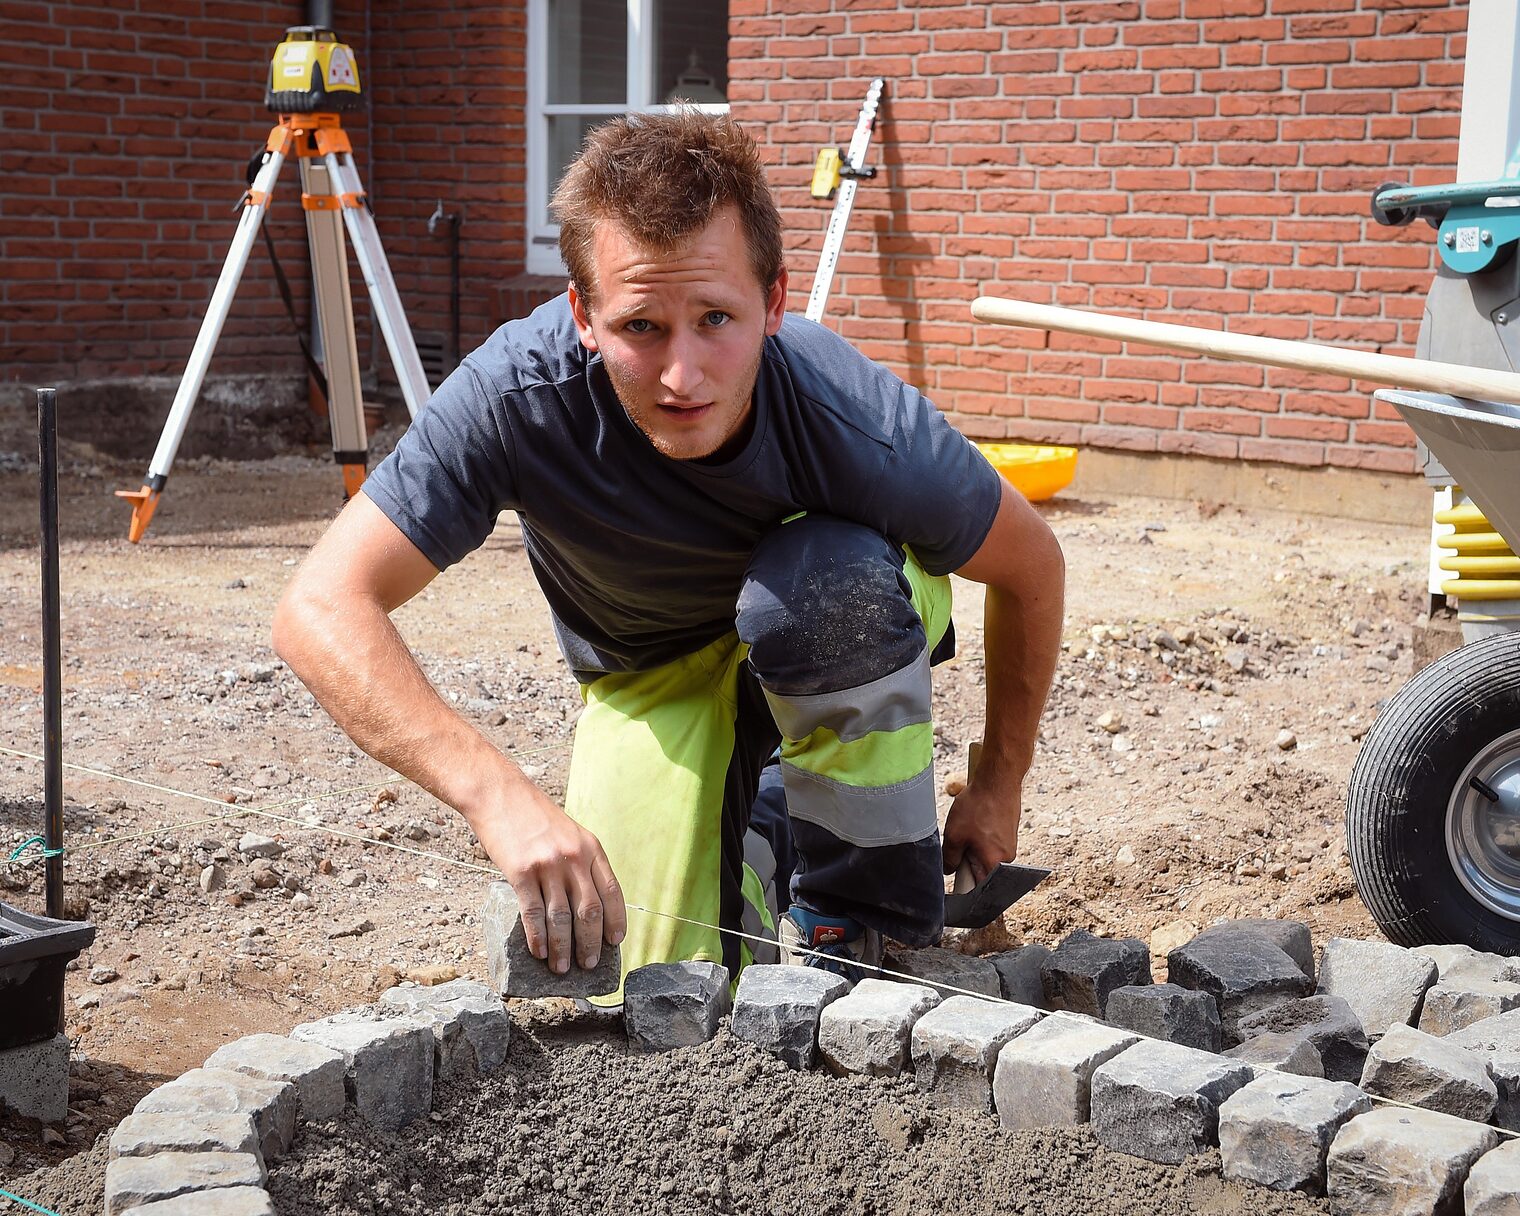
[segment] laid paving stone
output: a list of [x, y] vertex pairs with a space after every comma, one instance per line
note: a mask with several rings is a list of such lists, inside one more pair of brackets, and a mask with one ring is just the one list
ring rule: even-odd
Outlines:
[[1500, 1094], [1492, 1120], [1506, 1130], [1520, 1131], [1520, 1009], [1488, 1018], [1445, 1036], [1445, 1041], [1473, 1052], [1485, 1060]]
[[192, 1114], [241, 1114], [253, 1118], [264, 1162], [273, 1162], [288, 1150], [294, 1135], [298, 1105], [296, 1088], [287, 1082], [267, 1080], [226, 1069], [201, 1068], [189, 1071], [144, 1096], [133, 1109], [136, 1114], [181, 1113]]
[[1258, 1076], [1226, 1099], [1219, 1110], [1219, 1136], [1224, 1177], [1280, 1189], [1315, 1195], [1324, 1195], [1328, 1150], [1339, 1129], [1348, 1119], [1372, 1109], [1372, 1100], [1353, 1084], [1270, 1074]]
[[236, 1187], [262, 1188], [265, 1180], [264, 1164], [252, 1154], [213, 1152], [164, 1152], [147, 1157], [120, 1157], [108, 1163], [105, 1181], [105, 1204], [107, 1216], [116, 1216], [134, 1207], [187, 1194]]
[[187, 1194], [130, 1208], [122, 1216], [276, 1216], [273, 1202], [267, 1191], [253, 1187], [229, 1187]]
[[1145, 1036], [1217, 1053], [1221, 1044], [1221, 1025], [1215, 1001], [1208, 993], [1166, 983], [1117, 988], [1108, 998], [1106, 1019], [1110, 1024]]
[[1000, 1126], [1010, 1130], [1078, 1126], [1089, 1121], [1092, 1074], [1099, 1066], [1139, 1041], [1137, 1036], [1067, 1013], [1057, 1011], [1018, 1036], [1000, 1050], [993, 1073], [993, 1099]]
[[1352, 1118], [1336, 1134], [1327, 1160], [1327, 1190], [1332, 1216], [1455, 1216], [1460, 1213], [1462, 1187], [1474, 1162], [1497, 1143], [1497, 1133], [1489, 1127], [1435, 1112], [1382, 1107]]
[[383, 1130], [396, 1130], [426, 1116], [432, 1104], [434, 1039], [430, 1026], [414, 1019], [400, 1016], [375, 1020], [362, 1020], [341, 1014], [294, 1027], [289, 1036], [300, 1041], [315, 1043], [339, 1052], [345, 1062], [345, 1092], [360, 1116]]
[[720, 963], [687, 961], [645, 965], [629, 973], [624, 986], [623, 1018], [629, 1044], [640, 1051], [659, 1052], [700, 1044], [715, 1036], [720, 1020], [731, 1008], [729, 973]]
[[1471, 1169], [1463, 1189], [1466, 1216], [1520, 1216], [1520, 1140], [1508, 1140], [1482, 1156]]
[[1103, 939], [1078, 929], [1062, 941], [1040, 967], [1045, 1003], [1051, 1010], [1061, 1010], [1102, 1018], [1109, 994], [1117, 988], [1151, 983], [1149, 946], [1137, 939]]
[[41, 1041], [0, 1049], [0, 1114], [8, 1109], [20, 1115], [47, 1123], [62, 1123], [68, 1116], [70, 1041], [66, 1035], [59, 1034]]
[[734, 996], [731, 1029], [735, 1036], [780, 1057], [793, 1068], [808, 1069], [816, 1063], [819, 1022], [824, 1007], [850, 990], [850, 983], [842, 977], [816, 968], [774, 964], [750, 966], [743, 971]]
[[989, 958], [1000, 978], [1001, 994], [1005, 999], [1034, 1008], [1046, 1008], [1044, 989], [1039, 970], [1052, 952], [1049, 947], [1041, 943], [1030, 943], [1022, 947], [994, 955]]
[[1001, 1047], [1040, 1021], [1040, 1011], [1026, 1006], [982, 1000], [974, 996], [951, 996], [922, 1016], [912, 1029], [910, 1045], [917, 1086], [939, 1104], [990, 1113], [993, 1109], [991, 1077]]
[[907, 1065], [913, 1025], [940, 1001], [938, 993], [929, 987], [867, 978], [858, 982], [851, 992], [827, 1005], [822, 1012], [819, 1029], [819, 1054], [826, 1067], [838, 1074], [899, 1075]]
[[1224, 1052], [1226, 1056], [1257, 1068], [1312, 1078], [1324, 1078], [1324, 1068], [1319, 1052], [1308, 1038], [1291, 1033], [1270, 1032], [1254, 1037]]
[[1437, 963], [1411, 950], [1384, 942], [1334, 938], [1325, 944], [1320, 963], [1317, 993], [1342, 997], [1348, 1003], [1370, 1041], [1376, 1041], [1393, 1025], [1414, 1025], [1418, 1020], [1425, 994], [1437, 979]]
[[435, 1083], [482, 1077], [495, 1072], [505, 1061], [510, 1042], [511, 1022], [501, 998], [486, 985], [466, 979], [457, 979], [434, 986], [393, 987], [380, 995], [379, 1007], [409, 1016], [432, 1026], [435, 1042]]
[[1467, 945], [1453, 944], [1415, 947], [1413, 952], [1431, 959], [1438, 965], [1438, 982], [1480, 980], [1491, 982], [1520, 982], [1520, 959], [1494, 953], [1480, 952]]
[[888, 951], [883, 965], [886, 969], [909, 976], [916, 981], [933, 988], [944, 998], [971, 992], [997, 999], [1002, 997], [1002, 982], [992, 961], [934, 947], [921, 949]]
[[1098, 1067], [1093, 1073], [1091, 1087], [1091, 1119], [1094, 1135], [1108, 1148], [1156, 1162], [1175, 1164], [1218, 1143], [1219, 1106], [1231, 1095], [1254, 1078], [1252, 1068], [1211, 1053], [1156, 1040], [1143, 1039]]
[[616, 992], [622, 979], [620, 947], [603, 944], [597, 966], [588, 970], [572, 962], [567, 972], [561, 975], [551, 971], [546, 960], [536, 959], [529, 950], [521, 921], [517, 897], [508, 882], [494, 882], [489, 885], [481, 913], [490, 985], [501, 996], [531, 998], [548, 997], [583, 998]]
[[1426, 1034], [1412, 1027], [1395, 1025], [1370, 1049], [1360, 1086], [1368, 1093], [1458, 1117], [1484, 1122], [1492, 1115], [1499, 1096], [1484, 1059], [1448, 1040]]
[[343, 1111], [346, 1100], [344, 1081], [346, 1065], [343, 1055], [329, 1048], [269, 1033], [256, 1033], [226, 1044], [208, 1057], [205, 1067], [230, 1070], [272, 1081], [287, 1082], [295, 1086], [299, 1117], [311, 1121], [327, 1121], [338, 1117]]
[[1204, 940], [1231, 936], [1243, 933], [1252, 933], [1267, 939], [1289, 956], [1311, 982], [1315, 977], [1315, 959], [1310, 931], [1307, 925], [1295, 920], [1267, 918], [1241, 918], [1207, 926], [1193, 940]]
[[130, 1114], [113, 1130], [109, 1143], [109, 1158], [149, 1156], [159, 1152], [218, 1152], [251, 1154], [264, 1161], [258, 1132], [252, 1115], [237, 1113], [162, 1112], [157, 1113]]
[[1463, 978], [1459, 975], [1450, 980], [1440, 980], [1427, 991], [1417, 1027], [1426, 1033], [1442, 1037], [1489, 1017], [1520, 1008], [1520, 984], [1503, 981]]
[[1267, 937], [1258, 932], [1233, 931], [1201, 934], [1190, 942], [1171, 951], [1167, 956], [1170, 981], [1183, 987], [1207, 992], [1216, 1000], [1224, 1046], [1235, 1046], [1246, 1037], [1240, 1023], [1249, 1016], [1292, 999], [1310, 995], [1314, 984], [1291, 957]]
[[1321, 1058], [1324, 1078], [1335, 1081], [1359, 1082], [1368, 1049], [1368, 1042], [1360, 1022], [1346, 1001], [1340, 997], [1320, 995], [1289, 1001], [1242, 1019], [1239, 1026], [1240, 1035], [1247, 1041], [1260, 1035], [1271, 1033], [1294, 1035], [1304, 1038], [1312, 1044]]

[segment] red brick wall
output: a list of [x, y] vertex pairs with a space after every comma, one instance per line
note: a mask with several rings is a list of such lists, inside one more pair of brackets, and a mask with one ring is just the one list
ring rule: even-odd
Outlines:
[[861, 188], [829, 310], [829, 323], [928, 393], [970, 434], [1135, 450], [1411, 471], [1413, 438], [1400, 422], [1371, 407], [1371, 388], [1330, 377], [1213, 362], [1079, 338], [970, 323], [968, 302], [980, 293], [1411, 354], [1435, 257], [1429, 228], [1381, 229], [1367, 219], [1369, 190], [1386, 180], [1449, 181], [1454, 173], [1466, 11], [1460, 0], [1141, 0], [980, 3], [945, 0], [731, 0], [732, 111], [762, 137], [789, 228], [794, 308], [803, 308], [830, 208], [806, 194], [816, 147], [847, 142], [870, 76], [888, 77], [888, 95], [871, 160], [887, 172]]
[[[302, 21], [303, 6], [238, 0], [74, 0], [56, 5], [0, 0], [0, 56], [8, 81], [0, 96], [0, 348], [10, 382], [181, 373], [234, 231], [246, 164], [274, 122], [262, 106], [268, 59], [287, 26]], [[338, 33], [355, 48], [373, 112], [344, 118], [412, 327], [440, 332], [448, 329], [449, 264], [446, 224], [430, 235], [425, 225], [438, 200], [463, 215], [462, 344], [467, 351], [497, 323], [497, 288], [523, 261], [523, 4], [444, 0], [392, 5], [349, 0], [337, 6]], [[301, 376], [303, 365], [261, 242], [255, 248], [211, 367], [211, 374], [273, 372]], [[267, 222], [304, 318], [309, 277], [296, 167], [288, 163]], [[370, 364], [368, 302], [356, 264], [350, 264], [363, 366]], [[377, 366], [390, 378], [383, 352]]]

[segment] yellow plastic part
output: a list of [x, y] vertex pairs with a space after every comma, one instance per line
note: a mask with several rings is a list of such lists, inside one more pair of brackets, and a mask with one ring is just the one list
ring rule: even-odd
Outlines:
[[1071, 483], [1076, 472], [1077, 449], [1071, 447], [994, 443], [980, 443], [977, 447], [999, 473], [1006, 478], [1031, 502], [1046, 501]]
[[1469, 500], [1435, 514], [1436, 523], [1453, 526], [1454, 532], [1436, 537], [1437, 546], [1453, 553], [1438, 560], [1439, 569], [1458, 575], [1441, 583], [1442, 593], [1467, 602], [1520, 599], [1520, 558], [1515, 555], [1479, 509]]
[[810, 186], [810, 194], [815, 198], [825, 199], [831, 196], [841, 183], [841, 156], [838, 148], [822, 148], [818, 153]]

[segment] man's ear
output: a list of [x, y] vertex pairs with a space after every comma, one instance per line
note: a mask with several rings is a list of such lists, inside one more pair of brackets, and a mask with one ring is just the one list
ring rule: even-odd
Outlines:
[[782, 266], [776, 280], [767, 291], [765, 334], [772, 337], [778, 332], [784, 319], [788, 289], [788, 273], [786, 267]]
[[568, 288], [569, 302], [581, 342], [588, 351], [596, 353], [599, 349], [592, 326], [587, 302], [572, 280]]

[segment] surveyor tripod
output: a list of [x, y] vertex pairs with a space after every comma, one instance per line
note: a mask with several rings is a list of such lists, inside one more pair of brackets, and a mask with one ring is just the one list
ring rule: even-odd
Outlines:
[[346, 493], [351, 496], [365, 479], [367, 444], [344, 235], [346, 227], [410, 414], [414, 417], [426, 401], [430, 391], [353, 158], [350, 142], [335, 113], [282, 114], [267, 142], [260, 167], [246, 193], [238, 225], [142, 489], [116, 492], [134, 507], [128, 539], [138, 542], [151, 521], [242, 275], [286, 159], [294, 153], [299, 160], [317, 316], [324, 358], [328, 408], [334, 458], [341, 465]]

